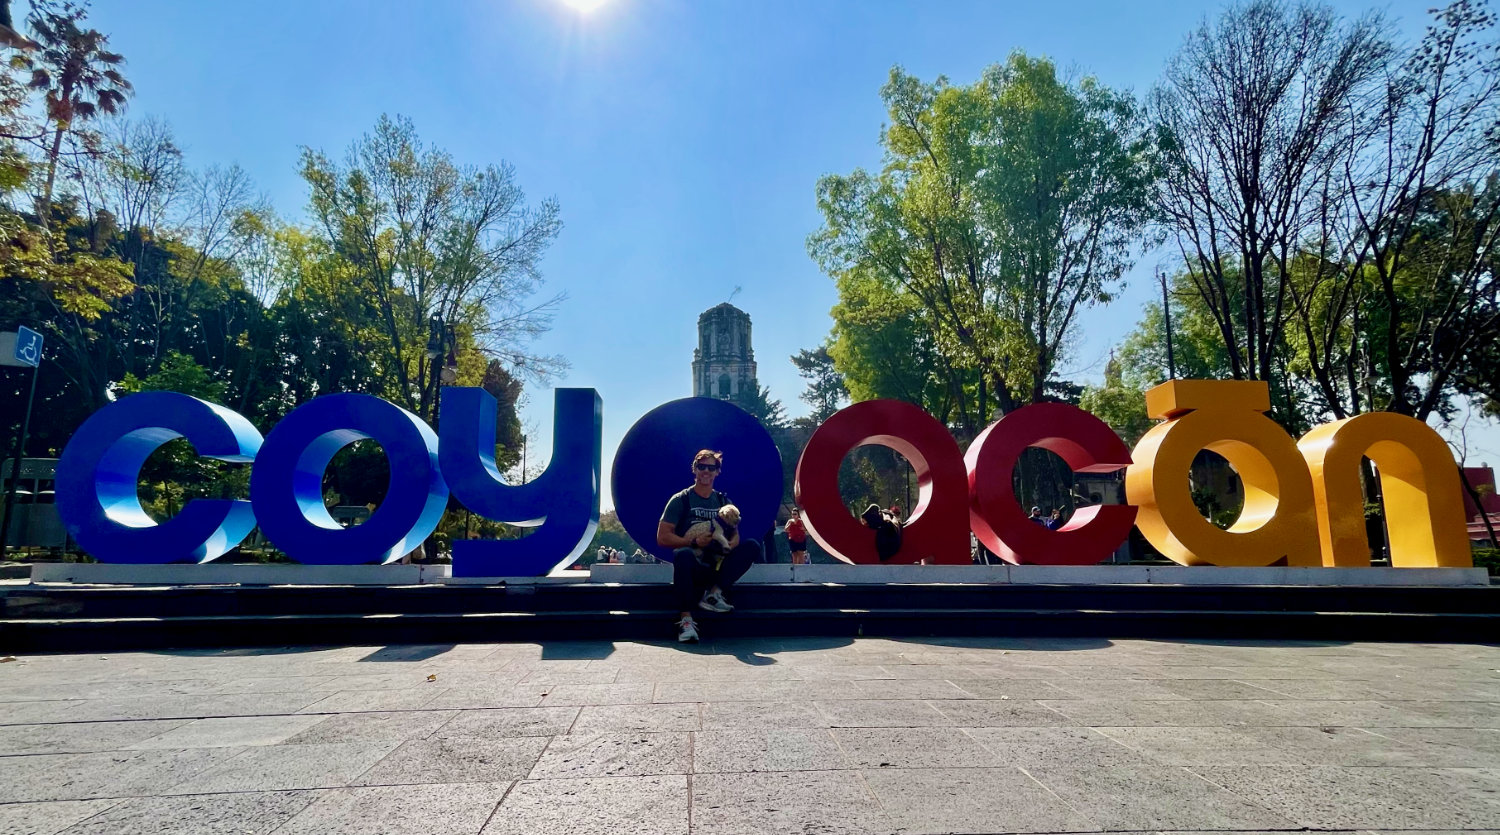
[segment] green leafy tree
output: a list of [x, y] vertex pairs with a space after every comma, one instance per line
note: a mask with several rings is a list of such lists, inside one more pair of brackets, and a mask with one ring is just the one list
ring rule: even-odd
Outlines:
[[1107, 364], [1102, 385], [1085, 387], [1080, 400], [1079, 407], [1106, 422], [1131, 448], [1155, 423], [1147, 417], [1143, 390], [1124, 383], [1120, 360], [1112, 356]]
[[371, 358], [386, 383], [386, 394], [425, 418], [434, 417], [445, 355], [428, 356], [436, 321], [464, 333], [476, 349], [527, 376], [543, 378], [565, 367], [563, 359], [530, 353], [530, 342], [550, 328], [552, 315], [563, 295], [536, 302], [534, 295], [541, 285], [540, 260], [561, 229], [557, 204], [551, 200], [529, 207], [510, 166], [461, 167], [445, 152], [425, 146], [408, 119], [382, 116], [374, 130], [353, 144], [344, 162], [336, 163], [319, 151], [304, 150], [301, 173], [311, 189], [310, 207], [328, 251], [348, 265], [345, 273], [375, 312], [370, 320], [380, 339]]
[[914, 299], [876, 277], [856, 271], [837, 277], [840, 299], [831, 312], [834, 322], [828, 352], [853, 402], [883, 398], [898, 399], [921, 406], [944, 423], [956, 420], [970, 438], [978, 431], [978, 385], [981, 377], [975, 368], [951, 366], [939, 350], [930, 331], [923, 326], [924, 316]]
[[[809, 249], [827, 273], [839, 280], [854, 275], [888, 288], [918, 313], [917, 321], [947, 369], [973, 369], [978, 379], [977, 427], [986, 423], [990, 396], [1003, 412], [1044, 398], [1079, 310], [1110, 299], [1129, 263], [1130, 246], [1145, 221], [1151, 174], [1144, 141], [1136, 135], [1137, 112], [1129, 96], [1112, 91], [1091, 77], [1072, 85], [1060, 80], [1051, 62], [1017, 53], [970, 86], [951, 86], [945, 78], [927, 84], [896, 68], [881, 93], [892, 121], [881, 138], [886, 160], [880, 174], [827, 175], [818, 184], [818, 203], [825, 225], [809, 239]], [[840, 365], [855, 396], [854, 369]]]
[[792, 356], [791, 360], [807, 383], [806, 388], [799, 397], [814, 409], [810, 417], [816, 423], [820, 423], [833, 415], [848, 401], [849, 395], [843, 376], [838, 370], [826, 344], [814, 350], [802, 350]]
[[[139, 476], [144, 508], [159, 521], [169, 518], [189, 500], [196, 497], [244, 497], [248, 491], [248, 468], [228, 465], [199, 457], [193, 446], [182, 438], [166, 443], [150, 457], [141, 469]], [[186, 355], [173, 351], [166, 354], [159, 370], [143, 378], [127, 372], [115, 390], [122, 396], [148, 391], [171, 391], [189, 395], [215, 403], [223, 403], [227, 392], [226, 385]]]
[[580, 564], [591, 565], [597, 561], [597, 552], [600, 547], [616, 549], [627, 555], [631, 555], [641, 546], [632, 539], [621, 524], [615, 511], [611, 510], [601, 514], [598, 526], [592, 539], [579, 560]]
[[[741, 389], [731, 401], [760, 421], [770, 435], [777, 448], [782, 460], [783, 480], [783, 503], [791, 503], [793, 494], [792, 489], [796, 462], [805, 440], [786, 416], [783, 404], [778, 400], [772, 399], [768, 388], [758, 385]], [[754, 537], [759, 538], [762, 532], [755, 532]]]

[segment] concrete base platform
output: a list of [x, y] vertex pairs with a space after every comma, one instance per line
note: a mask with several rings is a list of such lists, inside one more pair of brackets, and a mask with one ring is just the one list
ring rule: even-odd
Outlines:
[[396, 586], [433, 582], [450, 574], [450, 565], [386, 565], [318, 566], [291, 564], [213, 564], [128, 565], [93, 563], [39, 563], [32, 566], [31, 579], [33, 583], [54, 583], [169, 586], [213, 585], [355, 585]]
[[[1038, 584], [1115, 585], [1334, 586], [1488, 586], [1488, 573], [1483, 568], [1450, 568], [1418, 569], [1381, 567], [1337, 568], [1138, 566], [1042, 566], [1038, 565], [946, 566], [897, 565], [753, 565], [741, 584], [804, 583], [847, 585], [892, 584]], [[592, 567], [591, 582], [622, 583], [671, 583], [671, 565], [620, 565], [607, 564]]]
[[[1482, 586], [1490, 583], [1486, 570], [1478, 568], [1336, 568], [1136, 566], [1026, 566], [816, 565], [763, 564], [752, 566], [741, 584], [809, 583], [839, 585], [930, 584], [1026, 585], [1030, 584], [1071, 585], [1313, 586]], [[672, 577], [671, 565], [596, 565], [589, 571], [566, 572], [548, 577], [453, 578], [449, 565], [389, 565], [321, 566], [286, 564], [116, 565], [112, 564], [43, 563], [32, 566], [31, 581], [40, 584], [64, 583], [98, 585], [192, 586], [199, 585], [367, 585], [371, 586], [613, 583], [618, 584], [668, 584]]]

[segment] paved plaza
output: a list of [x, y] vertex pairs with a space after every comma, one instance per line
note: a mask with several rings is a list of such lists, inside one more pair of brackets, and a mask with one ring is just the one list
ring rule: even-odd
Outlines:
[[96, 834], [527, 833], [964, 833], [1117, 831], [1500, 830], [1500, 649], [1488, 646], [1345, 643], [1111, 641], [1099, 639], [763, 639], [699, 645], [590, 642], [84, 654], [24, 657], [0, 665], [0, 833]]

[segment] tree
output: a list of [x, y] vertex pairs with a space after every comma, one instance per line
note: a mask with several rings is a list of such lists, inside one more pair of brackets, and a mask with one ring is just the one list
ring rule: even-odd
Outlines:
[[807, 383], [806, 390], [800, 395], [801, 399], [813, 408], [811, 417], [815, 423], [821, 423], [836, 413], [849, 398], [843, 375], [838, 370], [826, 344], [814, 350], [802, 350], [792, 356], [791, 360]]
[[24, 60], [31, 73], [29, 87], [43, 92], [46, 114], [53, 131], [44, 161], [46, 175], [42, 194], [38, 202], [38, 215], [44, 223], [48, 221], [57, 171], [65, 135], [78, 132], [83, 124], [102, 114], [114, 114], [122, 110], [133, 88], [120, 71], [124, 57], [106, 49], [108, 38], [97, 30], [81, 27], [87, 15], [87, 3], [63, 2], [60, 6], [45, 0], [34, 3], [28, 21], [40, 48], [26, 54]]
[[1123, 379], [1120, 360], [1112, 355], [1106, 366], [1103, 385], [1085, 387], [1078, 406], [1106, 423], [1131, 447], [1155, 424], [1146, 416], [1144, 390], [1126, 384]]
[[1307, 348], [1307, 369], [1337, 418], [1370, 410], [1387, 410], [1422, 418], [1445, 410], [1474, 353], [1484, 351], [1500, 321], [1494, 273], [1500, 202], [1496, 160], [1500, 150], [1500, 40], [1495, 33], [1495, 17], [1483, 4], [1461, 0], [1434, 12], [1435, 20], [1416, 50], [1393, 57], [1381, 85], [1359, 102], [1337, 166], [1336, 202], [1319, 214], [1318, 249], [1302, 260], [1304, 279], [1292, 285]]
[[167, 122], [158, 118], [149, 117], [141, 120], [117, 119], [105, 127], [101, 150], [89, 160], [88, 172], [84, 180], [85, 206], [108, 210], [127, 234], [138, 229], [145, 237], [126, 246], [128, 259], [131, 250], [138, 252], [146, 239], [157, 237], [172, 222], [171, 214], [190, 176], [183, 166], [183, 155]]
[[787, 419], [783, 405], [779, 400], [772, 399], [768, 388], [755, 384], [737, 392], [731, 402], [759, 420], [770, 435], [781, 456], [784, 488], [783, 503], [792, 501], [795, 465], [805, 439], [793, 430], [792, 423]]
[[[199, 457], [192, 444], [179, 438], [168, 442], [150, 456], [141, 469], [137, 479], [144, 485], [144, 506], [160, 521], [171, 517], [189, 498], [211, 496], [221, 498], [231, 495], [243, 495], [248, 486], [248, 467], [233, 467]], [[117, 394], [126, 395], [146, 391], [170, 391], [189, 395], [215, 403], [223, 402], [227, 392], [226, 386], [187, 356], [172, 350], [164, 358], [160, 370], [143, 378], [127, 372], [116, 388]]]
[[[827, 273], [839, 280], [856, 275], [908, 300], [946, 368], [973, 369], [979, 389], [974, 424], [985, 424], [991, 395], [1003, 412], [1043, 398], [1079, 309], [1107, 300], [1128, 266], [1132, 237], [1144, 223], [1150, 177], [1145, 144], [1134, 135], [1137, 116], [1131, 100], [1088, 77], [1073, 85], [1059, 80], [1051, 63], [1017, 53], [969, 87], [955, 87], [942, 78], [928, 85], [896, 68], [881, 93], [892, 119], [882, 138], [886, 161], [881, 173], [825, 176], [818, 184], [818, 203], [825, 225], [809, 239], [809, 250]], [[962, 387], [962, 376], [953, 376], [951, 387]]]
[[1155, 203], [1165, 226], [1179, 248], [1194, 291], [1202, 297], [1228, 355], [1230, 377], [1271, 380], [1288, 320], [1289, 266], [1309, 232], [1330, 187], [1341, 141], [1348, 133], [1352, 106], [1376, 82], [1391, 50], [1377, 15], [1343, 25], [1329, 8], [1303, 4], [1293, 8], [1272, 0], [1256, 0], [1226, 9], [1215, 23], [1204, 22], [1187, 40], [1148, 99], [1148, 112], [1157, 136], [1160, 177]]
[[1486, 182], [1494, 174], [1500, 112], [1500, 44], [1493, 36], [1494, 17], [1479, 3], [1461, 0], [1434, 12], [1435, 20], [1418, 47], [1406, 52], [1391, 45], [1378, 15], [1344, 23], [1327, 7], [1256, 1], [1233, 7], [1191, 36], [1150, 98], [1163, 173], [1156, 203], [1180, 248], [1191, 287], [1217, 328], [1232, 377], [1272, 381], [1274, 411], [1294, 430], [1312, 420], [1383, 409], [1424, 418], [1445, 410], [1499, 322], [1491, 266], [1497, 215]]
[[923, 313], [915, 299], [901, 293], [890, 283], [856, 270], [837, 277], [840, 299], [831, 312], [834, 321], [828, 352], [853, 402], [882, 398], [900, 399], [920, 406], [946, 424], [957, 414], [959, 422], [970, 438], [977, 433], [977, 404], [974, 400], [980, 375], [971, 367], [957, 370], [943, 360], [931, 332], [923, 327]]
[[304, 149], [301, 173], [311, 189], [310, 208], [331, 251], [349, 265], [349, 273], [373, 308], [380, 336], [378, 369], [387, 378], [389, 395], [426, 419], [434, 417], [443, 357], [426, 356], [431, 323], [444, 322], [488, 356], [502, 361], [522, 375], [542, 379], [566, 366], [562, 359], [528, 352], [529, 343], [548, 329], [562, 294], [537, 302], [532, 297], [541, 284], [540, 260], [561, 229], [557, 204], [550, 199], [530, 208], [510, 166], [460, 167], [445, 152], [424, 146], [409, 119], [382, 116], [373, 131], [354, 143], [343, 163], [335, 163], [320, 152]]
[[600, 547], [613, 548], [628, 555], [634, 553], [640, 546], [629, 535], [619, 521], [615, 511], [611, 510], [601, 514], [594, 536], [580, 557], [578, 561], [588, 566], [597, 561], [597, 552]]

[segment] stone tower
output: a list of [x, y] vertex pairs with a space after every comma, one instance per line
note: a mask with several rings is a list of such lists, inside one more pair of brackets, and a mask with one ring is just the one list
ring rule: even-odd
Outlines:
[[751, 321], [748, 314], [726, 302], [701, 313], [698, 322], [699, 345], [695, 350], [692, 366], [694, 396], [708, 396], [728, 399], [756, 386], [756, 366], [751, 345]]

